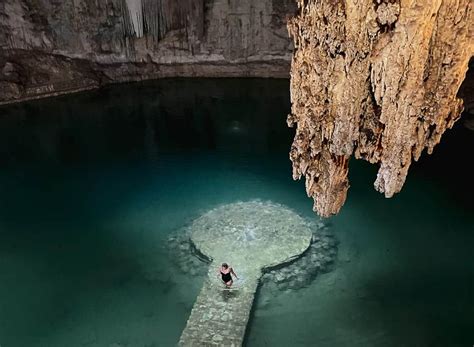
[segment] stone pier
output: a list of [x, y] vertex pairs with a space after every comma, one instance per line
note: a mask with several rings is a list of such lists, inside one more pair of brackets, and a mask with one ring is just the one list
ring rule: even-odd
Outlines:
[[240, 346], [242, 345], [255, 294], [258, 284], [258, 277], [256, 276], [251, 280], [247, 279], [245, 285], [238, 289], [228, 290], [215, 284], [211, 279], [206, 280], [194, 305], [186, 326], [181, 336], [180, 341], [180, 346]]
[[[305, 252], [311, 243], [312, 230], [305, 220], [292, 211], [280, 205], [260, 202], [248, 202], [227, 205], [214, 209], [194, 221], [192, 226], [191, 241], [199, 253], [211, 260], [208, 276], [197, 298], [179, 342], [179, 346], [242, 346], [256, 290], [261, 276], [264, 269], [290, 262]], [[230, 290], [224, 286], [218, 273], [220, 266], [224, 261], [234, 269], [238, 277]]]

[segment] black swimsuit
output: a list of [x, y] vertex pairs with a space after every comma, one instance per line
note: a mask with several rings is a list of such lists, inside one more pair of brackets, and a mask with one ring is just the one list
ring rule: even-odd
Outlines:
[[232, 278], [230, 272], [228, 273], [223, 273], [221, 270], [220, 274], [221, 272], [222, 279], [224, 282], [225, 283], [229, 283], [227, 282], [232, 281]]

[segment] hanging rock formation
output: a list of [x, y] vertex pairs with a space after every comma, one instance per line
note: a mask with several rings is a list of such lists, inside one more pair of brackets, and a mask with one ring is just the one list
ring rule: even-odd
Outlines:
[[462, 110], [462, 102], [456, 95], [468, 68], [469, 60], [474, 51], [474, 29], [473, 2], [469, 0], [298, 0], [298, 15], [287, 24], [295, 46], [291, 70], [291, 90], [292, 110], [288, 118], [289, 126], [296, 125], [296, 134], [291, 150], [290, 157], [293, 163], [293, 178], [298, 179], [305, 175], [307, 194], [315, 199], [314, 210], [326, 217], [337, 213], [345, 201], [348, 188], [348, 164], [351, 156], [380, 164], [374, 188], [389, 197], [400, 191], [405, 181], [412, 160], [418, 160], [424, 148], [431, 153], [443, 134], [458, 118]]
[[65, 93], [97, 87], [106, 83], [166, 77], [202, 76], [207, 77], [288, 77], [292, 50], [292, 44], [286, 29], [286, 18], [295, 14], [297, 4], [292, 0], [62, 0], [1, 0], [0, 5], [0, 103]]

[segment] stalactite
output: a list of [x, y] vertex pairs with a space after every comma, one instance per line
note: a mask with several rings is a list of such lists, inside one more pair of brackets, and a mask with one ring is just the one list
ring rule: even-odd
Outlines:
[[132, 26], [131, 27], [130, 17], [127, 5], [124, 0], [122, 0], [120, 4], [121, 6], [121, 12], [123, 15], [121, 16], [122, 26], [122, 37], [128, 37], [133, 35]]
[[188, 7], [187, 4], [177, 3], [172, 2], [172, 0], [123, 0], [122, 12], [123, 14], [124, 34], [127, 36], [140, 38], [146, 35], [150, 36], [156, 41], [160, 41], [171, 28], [173, 20], [173, 13], [176, 8]]
[[144, 32], [152, 37], [155, 41], [161, 40], [170, 29], [171, 7], [168, 0], [143, 0], [143, 10], [144, 28]]
[[307, 194], [315, 199], [314, 210], [324, 217], [337, 213], [345, 201], [348, 188], [348, 161], [351, 155], [380, 165], [374, 187], [389, 198], [402, 189], [412, 160], [418, 160], [424, 148], [430, 154], [446, 129], [451, 128], [462, 110], [462, 101], [457, 98], [456, 94], [468, 68], [469, 59], [474, 53], [472, 26], [474, 18], [473, 3], [469, 0], [421, 0], [417, 1], [381, 0], [348, 0], [344, 1], [298, 0], [299, 13], [288, 25], [295, 44], [291, 73], [291, 90], [292, 112], [287, 119], [290, 126], [296, 124], [297, 129], [290, 155], [293, 165], [293, 178], [298, 179], [305, 175]]
[[125, 0], [132, 25], [133, 25], [134, 34], [138, 37], [142, 37], [143, 35], [143, 13], [142, 0]]

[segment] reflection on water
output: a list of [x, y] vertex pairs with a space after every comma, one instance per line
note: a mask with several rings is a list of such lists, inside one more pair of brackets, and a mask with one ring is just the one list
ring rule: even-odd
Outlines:
[[[288, 150], [293, 136], [285, 121], [290, 106], [287, 80], [235, 80], [169, 80], [117, 86], [94, 92], [9, 106], [0, 108], [0, 345], [5, 346], [173, 346], [178, 340], [204, 277], [202, 271], [180, 271], [179, 260], [168, 254], [165, 239], [204, 212], [220, 204], [256, 199], [269, 200], [291, 207], [303, 216], [315, 219], [302, 182], [292, 182]], [[329, 221], [340, 242], [335, 270], [323, 275], [302, 290], [283, 290], [264, 284], [260, 290], [247, 336], [248, 346], [381, 346], [419, 345], [430, 346], [471, 345], [474, 319], [473, 207], [474, 186], [469, 184], [474, 174], [465, 155], [474, 149], [474, 135], [464, 128], [458, 127], [447, 135], [432, 157], [427, 157], [413, 167], [402, 194], [388, 200], [371, 189], [377, 168], [361, 162], [351, 162], [351, 189], [343, 212]]]

